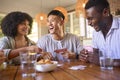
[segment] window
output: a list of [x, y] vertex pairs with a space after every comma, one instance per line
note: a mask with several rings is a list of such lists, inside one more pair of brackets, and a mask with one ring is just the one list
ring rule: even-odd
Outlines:
[[90, 26], [89, 27], [88, 23], [86, 19], [86, 38], [92, 38], [92, 34], [94, 29]]
[[[1, 21], [5, 15], [5, 14], [0, 13], [0, 25], [1, 23]], [[4, 36], [1, 29], [1, 26], [0, 27], [0, 37], [3, 37]]]
[[93, 43], [91, 42], [92, 36], [93, 28], [89, 26], [86, 19], [81, 15], [79, 16], [81, 17], [77, 17], [75, 12], [71, 12], [69, 13], [68, 14], [68, 21], [65, 25], [65, 30], [66, 32], [76, 34], [78, 36], [80, 36], [81, 41], [83, 45], [90, 45]]
[[84, 37], [85, 39], [89, 38], [93, 38], [92, 37], [93, 28], [89, 26], [86, 19], [81, 15], [79, 16], [81, 17], [77, 17], [75, 13], [76, 12], [70, 12], [72, 13], [68, 13], [68, 21], [65, 25], [65, 28], [66, 32], [72, 33], [77, 35], [80, 36]]
[[38, 26], [37, 22], [33, 21], [32, 31], [30, 35], [28, 35], [29, 38], [35, 42], [39, 41], [38, 40]]

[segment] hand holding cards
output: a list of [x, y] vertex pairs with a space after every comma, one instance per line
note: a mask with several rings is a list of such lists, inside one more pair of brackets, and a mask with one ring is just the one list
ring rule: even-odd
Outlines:
[[59, 53], [63, 53], [67, 51], [67, 48], [62, 48], [64, 49], [58, 49], [53, 52]]
[[58, 49], [53, 52], [57, 52], [55, 53], [62, 55], [63, 57], [67, 59], [74, 58], [75, 58], [75, 53], [72, 52], [67, 50], [67, 48], [62, 48], [64, 49]]

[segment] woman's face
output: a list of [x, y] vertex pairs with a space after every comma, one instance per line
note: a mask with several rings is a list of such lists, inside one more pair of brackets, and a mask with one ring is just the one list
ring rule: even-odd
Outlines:
[[55, 15], [50, 15], [47, 20], [47, 24], [49, 28], [49, 32], [52, 34], [57, 34], [62, 31], [63, 27], [63, 22], [65, 21], [61, 18]]
[[29, 23], [26, 19], [25, 21], [18, 25], [17, 31], [17, 35], [27, 35], [29, 31], [30, 28]]

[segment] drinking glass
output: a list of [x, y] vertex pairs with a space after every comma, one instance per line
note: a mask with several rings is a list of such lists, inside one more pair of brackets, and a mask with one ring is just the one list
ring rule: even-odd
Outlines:
[[33, 76], [33, 78], [36, 74], [35, 66], [37, 58], [37, 55], [33, 53], [30, 53], [20, 52], [20, 59], [21, 63], [22, 75], [23, 77], [28, 76]]
[[113, 68], [113, 60], [111, 52], [112, 53], [109, 49], [109, 52], [107, 49], [106, 51], [104, 50], [101, 51], [99, 51], [99, 54], [100, 66], [101, 69], [103, 70], [107, 69], [105, 70], [112, 70]]

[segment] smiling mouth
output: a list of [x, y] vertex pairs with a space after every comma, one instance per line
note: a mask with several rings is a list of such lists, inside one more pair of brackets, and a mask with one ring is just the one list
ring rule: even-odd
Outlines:
[[53, 28], [50, 28], [51, 31]]
[[24, 30], [22, 31], [27, 33], [28, 31], [29, 30]]
[[50, 26], [49, 30], [53, 30], [55, 28], [51, 27]]

